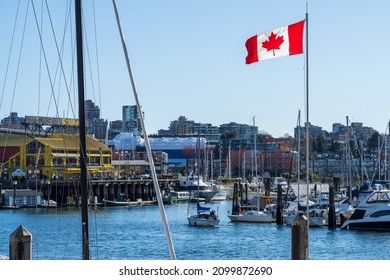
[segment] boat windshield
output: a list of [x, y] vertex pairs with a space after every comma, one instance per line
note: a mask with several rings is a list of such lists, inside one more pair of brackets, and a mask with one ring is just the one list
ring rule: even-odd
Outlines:
[[376, 192], [378, 193], [374, 193], [367, 199], [367, 203], [383, 203], [390, 202], [390, 193], [388, 192]]

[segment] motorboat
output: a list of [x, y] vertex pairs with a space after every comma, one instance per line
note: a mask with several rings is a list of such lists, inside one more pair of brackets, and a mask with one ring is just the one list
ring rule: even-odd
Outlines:
[[[314, 210], [309, 210], [309, 226], [312, 227], [319, 227], [324, 226], [326, 222], [325, 220], [324, 211], [319, 211], [316, 209], [312, 209]], [[284, 215], [283, 216], [284, 219], [287, 225], [292, 225], [294, 220], [298, 214], [300, 212], [298, 211], [294, 212], [290, 212]], [[306, 215], [306, 212], [303, 212], [304, 215]]]
[[218, 190], [213, 190], [209, 184], [205, 183], [202, 177], [203, 176], [191, 174], [188, 176], [183, 176], [179, 177], [179, 181], [180, 189], [183, 191], [187, 191], [191, 193], [192, 197], [197, 197], [201, 199], [204, 199], [205, 202], [209, 202], [218, 192]]
[[295, 218], [300, 211], [305, 215], [307, 215], [307, 204], [309, 208], [309, 227], [315, 227], [324, 226], [326, 222], [325, 219], [325, 211], [322, 209], [316, 208], [316, 204], [311, 200], [307, 201], [306, 197], [304, 196], [293, 201], [287, 202], [287, 207], [284, 211], [283, 217], [286, 224], [288, 225], [292, 225]]
[[271, 213], [268, 213], [262, 210], [258, 210], [257, 208], [247, 210], [244, 206], [241, 206], [238, 212], [233, 214], [228, 214], [229, 219], [233, 222], [241, 222], [262, 223], [271, 223], [272, 221], [272, 217]]
[[386, 189], [378, 189], [380, 190], [375, 190], [363, 198], [363, 200], [358, 204], [350, 218], [343, 223], [341, 227], [342, 229], [355, 230], [379, 230], [390, 231], [390, 190]]
[[102, 205], [107, 206], [126, 206], [130, 205], [130, 201], [128, 198], [127, 194], [121, 193], [120, 193], [116, 199], [111, 200], [107, 199], [103, 199], [102, 201]]
[[275, 192], [276, 192], [279, 185], [281, 186], [282, 190], [283, 193], [287, 191], [288, 187], [288, 184], [284, 177], [276, 177], [274, 180], [273, 185], [272, 183], [271, 190]]
[[227, 200], [228, 194], [228, 192], [222, 188], [221, 187], [221, 186], [216, 184], [212, 182], [210, 183], [212, 191], [217, 191], [217, 192], [211, 199], [211, 201], [222, 201]]
[[170, 191], [168, 194], [163, 196], [163, 202], [166, 204], [186, 203], [190, 202], [191, 196], [190, 192], [186, 191]]

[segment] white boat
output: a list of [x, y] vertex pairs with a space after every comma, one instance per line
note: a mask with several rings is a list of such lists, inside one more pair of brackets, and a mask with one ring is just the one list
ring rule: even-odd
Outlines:
[[342, 229], [357, 230], [371, 230], [390, 231], [390, 190], [377, 190], [363, 198], [349, 219], [344, 222], [341, 227]]
[[[340, 225], [342, 220], [344, 220], [349, 219], [355, 210], [355, 209], [351, 204], [345, 194], [341, 193], [335, 193], [334, 198], [334, 203], [336, 219], [336, 224]], [[317, 204], [317, 209], [320, 209], [324, 211], [324, 217], [326, 221], [328, 220], [329, 216], [329, 192], [321, 192]]]
[[181, 190], [190, 192], [193, 198], [194, 197], [199, 197], [200, 199], [204, 199], [205, 202], [209, 202], [215, 195], [218, 191], [216, 190], [212, 190], [211, 186], [203, 181], [203, 180], [202, 176], [198, 175], [194, 175], [192, 171], [189, 176], [183, 176], [179, 177], [179, 181], [180, 187]]
[[[293, 221], [299, 212], [303, 212], [304, 215], [307, 215], [307, 201], [305, 197], [302, 197], [291, 202], [288, 202], [288, 207], [284, 210], [283, 219], [287, 225], [292, 225]], [[325, 211], [322, 209], [317, 209], [315, 203], [309, 200], [309, 226], [313, 227], [324, 226], [326, 222], [325, 217]]]
[[283, 193], [287, 191], [288, 185], [287, 180], [286, 182], [285, 178], [281, 177], [276, 177], [275, 179], [274, 177], [274, 182], [271, 188], [271, 190], [276, 192], [279, 185], [281, 186], [282, 190]]
[[[316, 210], [312, 210], [308, 213], [310, 213], [309, 226], [312, 227], [319, 227], [324, 226], [326, 222], [325, 219], [324, 213], [322, 213]], [[297, 215], [298, 212], [290, 212], [290, 213], [283, 215], [283, 217], [287, 225], [292, 225], [294, 220]], [[302, 213], [305, 215], [306, 215], [306, 211]]]
[[41, 205], [41, 207], [52, 208], [56, 208], [57, 206], [57, 202], [53, 200], [48, 200], [50, 201], [44, 200], [43, 201]]
[[219, 224], [220, 220], [215, 210], [211, 210], [210, 207], [204, 207], [199, 204], [199, 202], [197, 202], [197, 213], [192, 215], [187, 215], [188, 222], [190, 226], [203, 227], [217, 227]]
[[126, 206], [130, 205], [130, 200], [129, 200], [127, 195], [123, 193], [120, 193], [117, 198], [112, 200], [104, 199], [102, 201], [102, 205], [105, 206]]
[[214, 183], [215, 182], [210, 182], [211, 189], [214, 191], [218, 191], [217, 192], [211, 199], [211, 201], [222, 201], [226, 200], [228, 196], [228, 192], [222, 188], [221, 187], [221, 186]]
[[236, 214], [232, 214], [228, 215], [229, 219], [233, 222], [241, 222], [262, 223], [271, 223], [272, 221], [272, 216], [271, 214], [264, 211], [257, 210], [257, 208], [249, 210], [245, 210], [245, 208], [241, 206], [239, 212]]
[[211, 201], [222, 201], [227, 200], [227, 196], [228, 196], [227, 192], [223, 190], [219, 190], [211, 199]]
[[165, 196], [163, 196], [163, 202], [167, 204], [183, 203], [187, 203], [190, 201], [191, 197], [190, 192], [186, 191], [171, 191]]

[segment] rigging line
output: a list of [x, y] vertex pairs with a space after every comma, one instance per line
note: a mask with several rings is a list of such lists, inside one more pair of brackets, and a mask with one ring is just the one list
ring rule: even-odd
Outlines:
[[[18, 2], [17, 9], [15, 17], [13, 32], [12, 34], [11, 41], [8, 58], [5, 75], [2, 91], [2, 93], [0, 103], [0, 110], [2, 106], [5, 89], [7, 79], [11, 55], [12, 52], [14, 39], [17, 21], [18, 15], [19, 14], [20, 0]], [[2, 159], [2, 163], [4, 162], [6, 149], [3, 149]], [[7, 133], [5, 143], [5, 147], [7, 144], [8, 133]], [[2, 164], [2, 165], [3, 168], [3, 164]]]
[[[54, 29], [52, 20], [48, 4], [47, 5], [47, 0], [45, 0], [47, 12], [49, 17], [50, 24], [52, 31], [53, 36], [55, 43], [57, 53], [59, 61], [61, 68], [61, 72], [63, 76], [65, 85], [66, 87], [66, 91], [68, 95], [68, 99], [70, 100], [70, 92], [66, 77], [62, 59], [61, 58], [61, 53], [58, 47], [58, 44]], [[63, 43], [64, 41], [65, 34], [66, 32], [66, 28], [68, 21], [69, 18], [71, 5], [69, 7], [68, 13], [68, 17], [66, 17], [64, 34], [63, 35]], [[76, 115], [73, 107], [71, 103], [71, 108], [74, 118]], [[57, 116], [59, 116], [58, 107], [57, 108]], [[53, 93], [53, 97], [54, 99], [54, 95]], [[58, 104], [57, 101], [56, 104]], [[41, 41], [42, 43], [42, 38]]]
[[[64, 53], [64, 48], [66, 31], [68, 24], [68, 20], [70, 12], [70, 8], [66, 8], [65, 11], [68, 11], [68, 15], [65, 15], [65, 25], [64, 23], [65, 28], [63, 34], [62, 40], [61, 49], [59, 56], [59, 60], [57, 62], [54, 78], [54, 81], [58, 80], [57, 79], [57, 75], [59, 71], [60, 64], [62, 60]], [[57, 98], [59, 104], [60, 102], [60, 95], [61, 81], [62, 77], [60, 74], [58, 83], [58, 87]], [[46, 117], [47, 115], [48, 117], [50, 108], [51, 102], [51, 97], [47, 109]], [[49, 9], [46, 2], [47, 11], [49, 15], [49, 19], [50, 18], [50, 14]], [[57, 117], [59, 117], [59, 111]]]
[[32, 0], [31, 1], [32, 5], [34, 14], [34, 16], [40, 40], [41, 48], [44, 57], [45, 63], [45, 64], [49, 80], [51, 89], [51, 93], [53, 97], [55, 104], [55, 105], [57, 112], [57, 116], [58, 114], [58, 108], [57, 101], [54, 94], [54, 87], [51, 75], [50, 76], [50, 72], [48, 62], [46, 55], [45, 49], [43, 45], [43, 41], [41, 31], [39, 27], [37, 16], [35, 9], [34, 1]]
[[133, 77], [126, 45], [119, 18], [119, 16], [115, 0], [112, 0], [113, 5], [119, 32], [126, 61], [126, 63], [131, 84], [139, 115], [139, 118], [144, 136], [145, 144], [150, 165], [151, 172], [159, 208], [164, 230], [171, 259], [175, 260], [176, 257], [167, 220], [160, 189], [156, 173], [154, 162], [148, 137], [145, 126], [142, 112], [135, 85], [134, 79]]
[[[70, 28], [70, 32], [71, 60], [71, 75], [70, 73], [71, 78], [70, 82], [70, 86], [73, 90], [72, 89], [73, 95], [73, 101], [76, 105], [76, 86], [74, 74], [75, 74], [75, 55], [75, 51], [76, 45], [74, 41], [75, 36], [73, 34], [73, 30], [74, 29]], [[69, 110], [73, 110], [71, 106], [72, 104], [70, 97], [69, 97], [67, 105], [67, 111], [66, 116], [69, 116]], [[69, 11], [71, 11], [71, 6], [72, 1], [70, 0], [68, 1], [69, 5]], [[69, 16], [72, 23], [75, 20], [72, 20], [72, 13], [70, 12]], [[73, 115], [74, 117], [74, 112]]]
[[15, 34], [16, 27], [18, 15], [19, 14], [20, 0], [18, 2], [17, 9], [15, 17], [14, 25], [12, 34], [10, 47], [9, 50], [8, 59], [6, 68], [4, 81], [3, 85], [1, 98], [0, 103], [0, 110], [2, 106], [5, 89], [7, 79], [11, 55], [13, 47], [13, 45]]
[[93, 8], [93, 12], [94, 28], [95, 46], [96, 54], [97, 72], [98, 87], [99, 99], [99, 105], [101, 109], [100, 114], [102, 118], [103, 115], [102, 105], [101, 96], [101, 92], [100, 73], [99, 59], [98, 48], [97, 30], [96, 25], [97, 27], [96, 21], [95, 2], [95, 0], [92, 1]]
[[[41, 90], [42, 70], [42, 48], [40, 48], [39, 62], [39, 66], [38, 83], [38, 98], [37, 111], [37, 115], [40, 116], [40, 108]], [[43, 0], [41, 2], [41, 29], [43, 33], [43, 9], [44, 5], [43, 4]]]
[[[21, 42], [18, 59], [17, 67], [16, 72], [16, 76], [15, 78], [13, 91], [11, 105], [10, 113], [11, 113], [13, 109], [13, 105], [15, 97], [16, 88], [18, 79], [18, 75], [19, 71], [22, 52], [24, 41], [25, 32], [27, 23], [28, 13], [29, 7], [29, 3], [27, 3], [27, 7], [26, 11], [24, 24], [23, 29]], [[9, 130], [11, 127], [11, 122], [9, 122]]]

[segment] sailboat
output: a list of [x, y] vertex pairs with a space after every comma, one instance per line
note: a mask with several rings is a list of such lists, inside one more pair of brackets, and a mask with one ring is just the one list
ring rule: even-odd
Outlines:
[[254, 140], [254, 151], [255, 173], [257, 194], [256, 201], [256, 205], [242, 205], [238, 203], [238, 186], [236, 185], [233, 192], [233, 199], [232, 210], [231, 214], [228, 214], [229, 219], [233, 222], [242, 222], [265, 223], [272, 223], [272, 217], [271, 213], [260, 210], [259, 203], [259, 188], [257, 172], [257, 157], [255, 125], [255, 119], [253, 116]]
[[[218, 215], [215, 210], [213, 210], [209, 207], [205, 207], [200, 205], [199, 200], [200, 180], [199, 167], [198, 165], [197, 172], [197, 181], [198, 179], [197, 186], [198, 187], [197, 194], [196, 206], [197, 210], [196, 213], [192, 215], [188, 214], [187, 219], [190, 226], [207, 227], [217, 227], [219, 224], [220, 220]], [[198, 160], [198, 164], [199, 166], [200, 158], [200, 145], [199, 136], [198, 138], [197, 153]], [[190, 203], [188, 205], [188, 211], [187, 211], [189, 214]]]
[[187, 217], [189, 225], [191, 226], [206, 227], [217, 227], [219, 224], [220, 220], [215, 210], [213, 210], [209, 207], [205, 207], [200, 205], [199, 201], [197, 201], [197, 213], [192, 215], [190, 215]]

